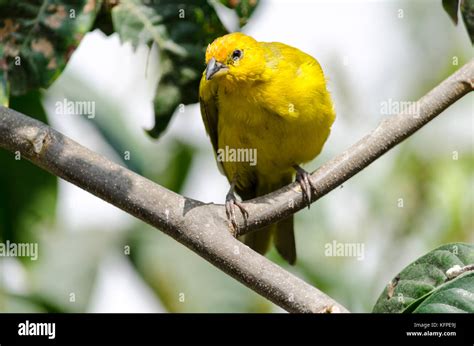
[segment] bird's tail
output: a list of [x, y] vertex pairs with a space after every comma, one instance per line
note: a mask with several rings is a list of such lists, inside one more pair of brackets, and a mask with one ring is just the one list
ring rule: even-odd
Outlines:
[[293, 214], [291, 216], [279, 222], [275, 226], [275, 230], [273, 235], [274, 239], [274, 243], [277, 250], [282, 257], [291, 265], [295, 264], [296, 258], [296, 250], [294, 230], [294, 225]]
[[253, 249], [263, 255], [268, 251], [272, 237], [273, 237], [273, 241], [278, 252], [289, 264], [293, 265], [296, 260], [296, 250], [293, 224], [293, 216], [291, 216], [279, 222], [253, 232], [246, 235], [244, 239], [245, 244]]
[[244, 239], [244, 243], [257, 252], [263, 255], [267, 252], [269, 248], [272, 235], [275, 225], [271, 225], [245, 235]]
[[[280, 255], [291, 265], [295, 263], [296, 259], [296, 252], [293, 216], [291, 216], [281, 221], [245, 235], [244, 243], [256, 251], [263, 255], [268, 251], [272, 237], [276, 248]], [[273, 191], [292, 182], [292, 175], [287, 175], [277, 184], [270, 186], [259, 186], [257, 193], [258, 196], [260, 196]]]

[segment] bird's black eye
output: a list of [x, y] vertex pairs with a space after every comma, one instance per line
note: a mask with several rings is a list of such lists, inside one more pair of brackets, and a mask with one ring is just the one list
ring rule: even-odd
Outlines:
[[243, 54], [243, 52], [242, 51], [237, 49], [238, 50], [234, 50], [232, 54], [232, 59], [235, 61], [240, 60]]

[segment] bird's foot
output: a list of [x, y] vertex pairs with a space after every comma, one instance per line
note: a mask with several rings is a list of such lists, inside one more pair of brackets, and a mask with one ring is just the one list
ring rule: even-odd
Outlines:
[[316, 188], [309, 178], [310, 174], [298, 165], [295, 165], [294, 168], [297, 172], [296, 176], [296, 180], [300, 185], [302, 190], [303, 196], [308, 208], [309, 209], [311, 204], [312, 190], [316, 191]]
[[234, 186], [232, 185], [229, 191], [226, 196], [225, 208], [227, 217], [231, 224], [232, 234], [236, 237], [238, 233], [238, 225], [236, 220], [235, 211], [235, 207], [237, 206], [242, 214], [245, 223], [246, 225], [249, 214], [243, 205], [243, 204], [238, 201], [234, 193]]

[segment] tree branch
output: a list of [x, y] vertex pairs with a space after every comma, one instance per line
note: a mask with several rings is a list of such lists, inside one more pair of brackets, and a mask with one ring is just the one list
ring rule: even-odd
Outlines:
[[49, 172], [70, 182], [161, 230], [189, 248], [211, 263], [258, 293], [290, 312], [348, 312], [345, 308], [326, 295], [249, 248], [231, 235], [226, 218], [220, 207], [186, 198], [166, 189], [86, 148], [42, 123], [25, 115], [4, 107], [0, 107], [0, 146], [12, 152], [19, 151], [23, 157]]
[[[417, 102], [417, 113], [407, 112], [386, 118], [368, 135], [333, 159], [327, 162], [312, 174], [310, 178], [317, 190], [312, 194], [312, 202], [316, 201], [334, 189], [365, 168], [385, 153], [424, 126], [451, 105], [468, 93], [474, 90], [474, 58], [429, 92]], [[283, 219], [306, 207], [306, 203], [303, 199], [299, 184], [294, 183], [266, 195], [245, 202], [245, 207], [249, 214], [246, 226], [238, 212], [237, 217], [239, 229], [238, 235], [242, 235]]]
[[[248, 287], [290, 312], [348, 312], [344, 307], [326, 295], [255, 252], [231, 236], [223, 207], [219, 205], [207, 204], [178, 195], [102, 157], [40, 122], [7, 108], [0, 107], [0, 146], [13, 152], [19, 151], [24, 157], [46, 170], [82, 188], [163, 231]], [[346, 151], [317, 170], [311, 178], [317, 189], [312, 201], [317, 200], [358, 172], [423, 126], [464, 95], [473, 90], [474, 78], [474, 59], [452, 75], [419, 101], [419, 117], [402, 114], [386, 119], [370, 134]], [[298, 184], [291, 184], [286, 187], [268, 195], [246, 202], [246, 207], [250, 214], [247, 229], [239, 219], [242, 234], [287, 217], [305, 207]]]

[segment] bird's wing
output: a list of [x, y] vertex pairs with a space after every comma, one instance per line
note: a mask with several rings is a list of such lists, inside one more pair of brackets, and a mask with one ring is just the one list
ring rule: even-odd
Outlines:
[[217, 90], [211, 90], [210, 83], [206, 82], [204, 75], [200, 83], [199, 99], [200, 103], [201, 114], [205, 127], [206, 131], [208, 134], [215, 152], [217, 155], [218, 145], [218, 138], [217, 134], [218, 124], [218, 117], [217, 94]]
[[[218, 114], [217, 89], [212, 87], [213, 84], [209, 83], [203, 74], [200, 84], [199, 93], [199, 98], [200, 104], [201, 114], [206, 131], [208, 134], [216, 156], [217, 158], [218, 144]], [[216, 160], [219, 169], [221, 173], [225, 174], [222, 163]]]

